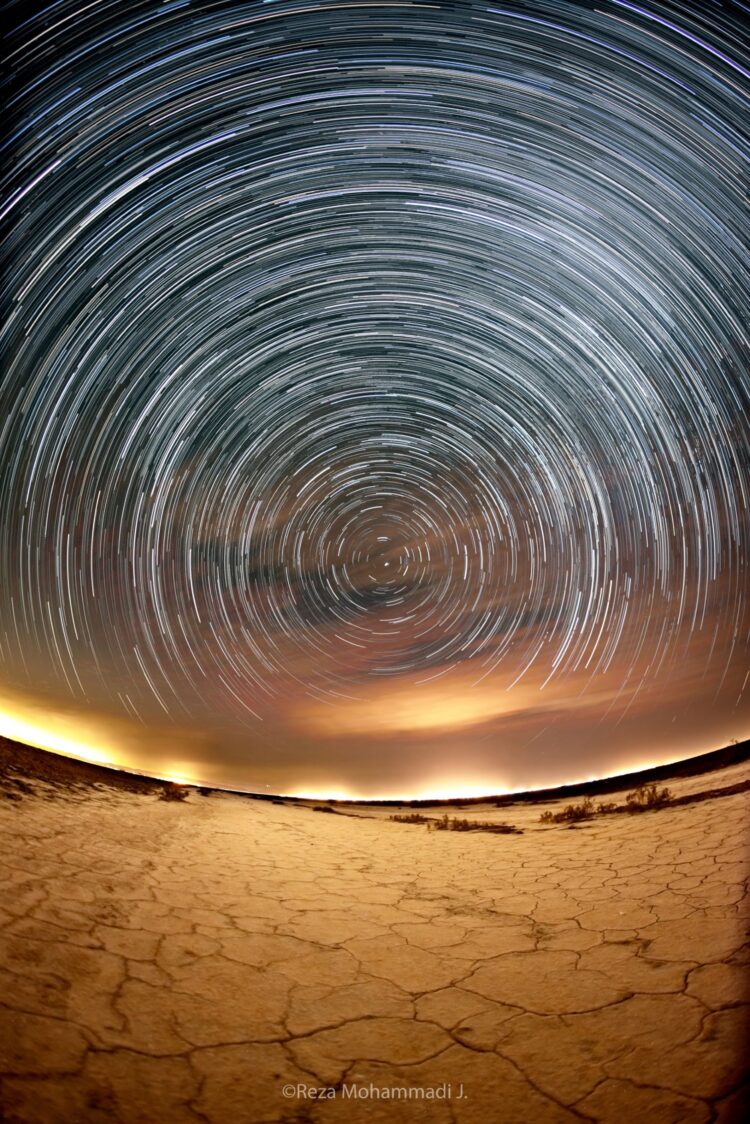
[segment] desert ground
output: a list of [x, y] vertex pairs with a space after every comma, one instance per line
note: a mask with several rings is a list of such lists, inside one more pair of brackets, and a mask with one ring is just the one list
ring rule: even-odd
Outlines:
[[[14, 766], [0, 795], [0, 1102], [4, 1121], [28, 1124], [146, 1124], [391, 1121], [528, 1124], [574, 1120], [728, 1124], [743, 1117], [747, 1020], [747, 788], [749, 762], [669, 783], [674, 797], [691, 800], [639, 814], [608, 813], [574, 825], [540, 823], [540, 811], [559, 812], [565, 801], [418, 810], [432, 820], [444, 814], [517, 826], [519, 834], [443, 830], [390, 820], [394, 808], [279, 802], [191, 789], [186, 799], [163, 799], [165, 790], [152, 783], [77, 782], [73, 763], [62, 780]], [[624, 803], [626, 789], [606, 800]]]

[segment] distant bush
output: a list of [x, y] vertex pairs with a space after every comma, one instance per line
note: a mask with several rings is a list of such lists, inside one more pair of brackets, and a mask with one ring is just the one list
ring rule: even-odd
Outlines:
[[389, 817], [391, 821], [411, 824], [422, 824], [430, 822], [430, 818], [418, 812], [412, 812], [414, 813], [394, 814]]
[[545, 823], [571, 823], [589, 819], [594, 815], [595, 811], [593, 801], [590, 797], [586, 797], [578, 804], [569, 804], [562, 811], [555, 813], [548, 811], [543, 812], [540, 817], [540, 822]]
[[664, 807], [672, 801], [673, 797], [669, 788], [665, 787], [658, 789], [657, 784], [653, 783], [649, 785], [642, 785], [626, 796], [626, 810], [630, 812], [637, 812]]
[[160, 792], [159, 799], [166, 801], [185, 801], [189, 794], [189, 789], [180, 785], [172, 784], [165, 784]]
[[636, 790], [627, 795], [625, 805], [618, 805], [615, 801], [601, 802], [595, 806], [591, 797], [586, 797], [578, 804], [569, 804], [562, 811], [554, 813], [548, 810], [541, 813], [538, 821], [543, 824], [564, 823], [573, 823], [589, 819], [596, 815], [626, 812], [635, 813], [664, 807], [672, 803], [673, 797], [669, 788], [658, 789], [656, 784], [638, 786]]
[[336, 814], [335, 810], [331, 807], [326, 805], [317, 805], [313, 807], [314, 811], [327, 813]]
[[445, 814], [439, 819], [434, 821], [431, 826], [436, 830], [464, 831], [479, 831], [502, 834], [520, 834], [521, 830], [510, 824], [455, 818]]

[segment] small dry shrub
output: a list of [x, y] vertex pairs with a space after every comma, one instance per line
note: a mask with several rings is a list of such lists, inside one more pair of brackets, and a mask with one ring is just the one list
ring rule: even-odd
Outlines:
[[189, 794], [189, 788], [178, 785], [172, 783], [163, 785], [159, 798], [160, 800], [169, 801], [185, 801]]
[[602, 802], [597, 805], [595, 809], [596, 814], [606, 814], [614, 812], [617, 808], [617, 802], [611, 801], [609, 802]]
[[450, 817], [445, 813], [441, 818], [435, 821], [432, 825], [435, 830], [463, 831], [480, 831], [501, 834], [520, 834], [521, 830], [512, 825], [505, 823], [496, 823], [492, 821], [485, 821], [471, 820], [464, 818]]
[[635, 790], [626, 796], [626, 804], [628, 812], [636, 812], [663, 807], [671, 803], [673, 797], [671, 791], [668, 787], [658, 788], [656, 783], [638, 786]]
[[418, 812], [411, 812], [413, 813], [393, 814], [389, 817], [391, 821], [412, 824], [421, 824], [428, 823], [430, 818]]
[[562, 811], [555, 813], [549, 811], [543, 812], [540, 818], [540, 822], [545, 823], [572, 823], [577, 822], [591, 818], [595, 812], [593, 801], [590, 797], [586, 797], [578, 804], [569, 804]]
[[601, 802], [595, 806], [591, 797], [586, 797], [578, 804], [569, 804], [562, 811], [555, 813], [548, 810], [541, 813], [538, 821], [543, 824], [562, 823], [573, 823], [588, 819], [595, 815], [607, 814], [625, 811], [631, 813], [635, 813], [667, 806], [672, 802], [673, 797], [670, 789], [666, 787], [659, 789], [656, 784], [639, 786], [635, 791], [627, 795], [625, 805], [619, 805], [614, 801]]

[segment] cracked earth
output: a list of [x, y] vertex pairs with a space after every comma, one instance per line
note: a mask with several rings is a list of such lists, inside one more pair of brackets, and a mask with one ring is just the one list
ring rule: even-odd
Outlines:
[[[0, 805], [0, 1099], [5, 1121], [29, 1124], [141, 1124], [392, 1121], [529, 1124], [581, 1120], [728, 1124], [743, 1117], [743, 1055], [747, 1029], [747, 792], [730, 794], [636, 815], [607, 815], [574, 827], [540, 825], [538, 805], [461, 808], [461, 816], [512, 822], [524, 830], [518, 835], [440, 832], [388, 821], [388, 812], [368, 807], [323, 816], [309, 803], [274, 803], [225, 794], [191, 794], [183, 803], [98, 785], [62, 792], [32, 779], [23, 798]], [[450, 1084], [449, 1100], [344, 1099], [343, 1086], [436, 1089]], [[735, 785], [750, 776], [748, 763], [669, 785], [676, 796]], [[334, 1090], [329, 1099], [281, 1095], [287, 1085]]]

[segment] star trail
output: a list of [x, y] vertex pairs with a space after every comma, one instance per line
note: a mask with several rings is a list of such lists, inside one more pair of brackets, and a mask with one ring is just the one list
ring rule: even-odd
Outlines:
[[158, 772], [151, 734], [179, 744], [181, 730], [205, 738], [188, 763], [198, 777], [287, 791], [319, 783], [367, 792], [416, 791], [434, 768], [458, 787], [468, 777], [515, 784], [556, 782], [712, 748], [747, 727], [748, 399], [748, 13], [743, 4], [536, 0], [520, 3], [281, 0], [260, 3], [60, 1], [46, 6], [9, 5], [3, 195], [3, 379], [0, 391], [0, 671], [10, 715], [25, 701], [128, 732], [116, 760]]

